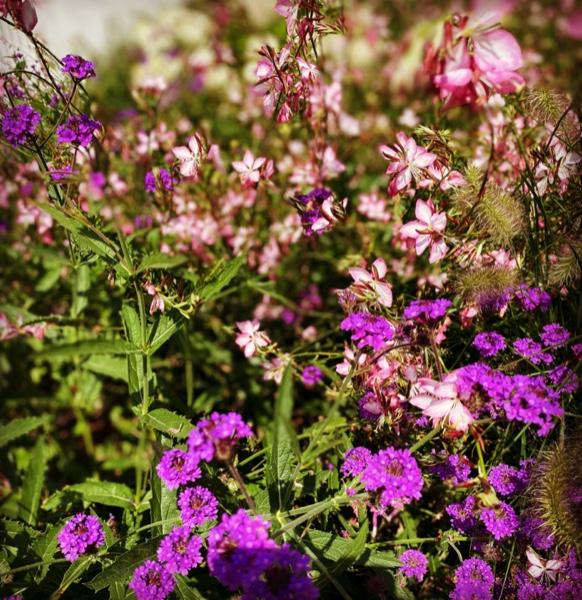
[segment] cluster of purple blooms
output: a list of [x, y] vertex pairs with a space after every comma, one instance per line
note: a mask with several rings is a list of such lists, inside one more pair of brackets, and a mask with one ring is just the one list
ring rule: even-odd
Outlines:
[[473, 345], [479, 352], [483, 358], [489, 358], [493, 357], [506, 348], [506, 342], [504, 337], [500, 334], [496, 332], [481, 332], [474, 337]]
[[171, 173], [166, 168], [159, 168], [157, 171], [157, 175], [151, 170], [147, 172], [144, 178], [144, 184], [146, 192], [151, 193], [155, 193], [158, 189], [161, 190], [172, 191], [174, 183]]
[[306, 387], [311, 388], [317, 385], [323, 378], [323, 373], [320, 368], [315, 365], [309, 365], [303, 369], [301, 376], [301, 381]]
[[352, 341], [356, 342], [356, 346], [360, 349], [370, 348], [374, 351], [378, 351], [384, 349], [390, 341], [394, 338], [395, 330], [392, 324], [384, 317], [364, 312], [357, 312], [349, 315], [342, 321], [340, 326], [343, 331], [350, 331]]
[[363, 447], [354, 447], [347, 452], [341, 470], [344, 476], [359, 476], [366, 490], [377, 493], [379, 505], [385, 508], [390, 507], [399, 509], [413, 500], [421, 498], [421, 491], [424, 485], [422, 473], [416, 461], [408, 449], [396, 449], [391, 447], [381, 450], [375, 454]]
[[526, 284], [520, 284], [514, 293], [514, 297], [522, 309], [531, 312], [538, 309], [545, 312], [551, 307], [551, 297], [549, 293], [539, 288], [527, 286]]
[[249, 516], [246, 511], [240, 509], [232, 515], [223, 515], [220, 523], [210, 531], [208, 538], [208, 563], [211, 574], [231, 591], [242, 590], [242, 597], [246, 600], [275, 600], [283, 598], [299, 598], [311, 600], [319, 596], [318, 590], [308, 576], [309, 559], [286, 544], [279, 546], [269, 536], [270, 523], [260, 516]]
[[471, 471], [471, 464], [463, 455], [451, 454], [446, 457], [446, 460], [431, 467], [431, 472], [438, 476], [443, 481], [449, 481], [454, 485], [458, 486], [470, 479]]
[[68, 73], [75, 79], [79, 81], [90, 78], [95, 77], [95, 68], [92, 62], [81, 57], [81, 56], [68, 54], [61, 59], [63, 73]]
[[519, 521], [514, 509], [508, 504], [502, 501], [492, 506], [482, 506], [475, 496], [469, 496], [461, 502], [450, 504], [446, 510], [451, 519], [451, 523], [454, 528], [468, 535], [479, 535], [488, 532], [494, 539], [499, 541], [515, 534], [518, 529]]
[[82, 555], [94, 550], [105, 544], [105, 536], [102, 524], [98, 517], [82, 513], [78, 513], [68, 520], [58, 534], [58, 540], [60, 548], [67, 560], [73, 562]]
[[102, 128], [101, 124], [97, 121], [84, 114], [79, 115], [71, 115], [65, 123], [57, 128], [57, 141], [62, 144], [67, 143], [86, 147], [90, 145], [96, 132]]
[[412, 549], [404, 551], [399, 557], [399, 561], [401, 562], [401, 566], [398, 571], [405, 576], [410, 578], [415, 577], [420, 582], [423, 580], [428, 570], [428, 558], [420, 551]]
[[324, 188], [315, 188], [307, 194], [297, 194], [293, 200], [295, 205], [299, 212], [304, 232], [307, 236], [311, 236], [315, 233], [322, 233], [324, 230], [318, 230], [316, 225], [320, 220], [325, 219], [322, 207], [325, 201], [332, 199], [333, 196], [331, 190]]
[[414, 300], [404, 309], [403, 314], [404, 319], [411, 320], [420, 323], [428, 323], [433, 322], [443, 317], [451, 306], [452, 302], [445, 298], [431, 300], [427, 299]]
[[468, 558], [462, 562], [460, 566], [455, 570], [455, 587], [450, 596], [451, 600], [493, 600], [493, 595], [492, 591], [495, 580], [493, 572], [491, 568], [486, 562], [479, 558]]
[[2, 120], [1, 127], [3, 136], [12, 146], [17, 147], [22, 145], [31, 139], [35, 134], [41, 119], [41, 115], [29, 105], [25, 104], [21, 104], [5, 111]]

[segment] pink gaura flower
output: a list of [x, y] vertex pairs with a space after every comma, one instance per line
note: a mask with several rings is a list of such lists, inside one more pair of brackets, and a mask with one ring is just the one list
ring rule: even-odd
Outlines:
[[268, 346], [271, 342], [268, 336], [265, 332], [259, 331], [260, 325], [258, 320], [238, 322], [236, 324], [240, 333], [237, 334], [236, 340], [236, 344], [243, 350], [245, 357], [249, 358], [256, 354], [257, 350]]
[[203, 143], [201, 138], [197, 133], [189, 138], [187, 146], [179, 146], [172, 149], [172, 153], [178, 160], [180, 164], [179, 169], [181, 174], [185, 177], [189, 177], [197, 179], [198, 175], [198, 169], [202, 158], [203, 150]]
[[429, 51], [426, 62], [427, 70], [434, 75], [434, 84], [439, 90], [446, 107], [468, 104], [483, 104], [493, 92], [505, 94], [518, 91], [525, 83], [523, 77], [516, 72], [523, 64], [522, 54], [518, 43], [511, 34], [500, 27], [497, 13], [488, 13], [476, 19], [471, 19], [467, 16], [456, 15], [445, 23], [443, 44], [441, 48]]
[[441, 382], [426, 378], [420, 378], [417, 385], [418, 393], [409, 399], [410, 404], [422, 409], [423, 414], [431, 419], [436, 427], [440, 422], [457, 431], [466, 431], [474, 419], [467, 407], [463, 405], [458, 395], [456, 384], [456, 377], [455, 373], [449, 373]]
[[392, 146], [383, 145], [379, 148], [384, 158], [390, 162], [385, 173], [390, 174], [390, 180], [388, 188], [389, 195], [393, 196], [408, 189], [413, 179], [417, 179], [423, 175], [422, 171], [432, 165], [437, 158], [437, 156], [418, 145], [413, 138], [407, 136], [402, 131], [397, 134], [397, 143]]
[[383, 281], [387, 273], [387, 267], [385, 262], [382, 258], [378, 258], [373, 263], [370, 271], [360, 267], [353, 267], [348, 270], [354, 282], [350, 287], [350, 291], [357, 297], [366, 301], [376, 302], [386, 307], [392, 306], [393, 298], [391, 285]]
[[435, 263], [442, 259], [447, 253], [447, 247], [443, 237], [443, 233], [446, 226], [446, 214], [436, 212], [431, 201], [426, 202], [419, 199], [416, 204], [415, 212], [416, 220], [407, 223], [403, 225], [400, 231], [401, 236], [407, 238], [415, 240], [416, 255], [420, 256], [430, 246], [429, 263]]
[[234, 161], [232, 164], [233, 168], [239, 173], [244, 187], [253, 187], [258, 183], [261, 177], [261, 169], [267, 161], [267, 159], [263, 157], [259, 157], [255, 158], [251, 151], [246, 150], [242, 161]]

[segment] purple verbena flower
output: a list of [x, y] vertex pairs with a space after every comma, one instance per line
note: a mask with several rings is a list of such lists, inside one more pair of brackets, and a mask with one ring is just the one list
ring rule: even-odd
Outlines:
[[555, 538], [550, 529], [546, 526], [545, 522], [542, 518], [528, 514], [524, 514], [521, 518], [519, 532], [526, 537], [533, 547], [539, 550], [547, 550], [555, 546], [556, 542]]
[[293, 202], [299, 213], [305, 235], [310, 236], [315, 234], [320, 235], [330, 230], [338, 220], [344, 216], [347, 201], [339, 202], [335, 200], [331, 191], [325, 188], [316, 188], [304, 195], [298, 194], [293, 198]]
[[515, 292], [515, 297], [523, 310], [530, 311], [530, 312], [539, 309], [545, 312], [551, 307], [551, 296], [545, 291], [535, 287], [530, 287], [522, 283]]
[[515, 493], [521, 493], [527, 486], [527, 473], [523, 470], [518, 469], [509, 465], [503, 464], [499, 464], [492, 468], [488, 475], [489, 482], [496, 492], [504, 497]]
[[210, 416], [199, 421], [196, 426], [190, 433], [188, 439], [189, 452], [200, 461], [210, 461], [215, 457], [220, 460], [226, 460], [230, 459], [237, 443], [240, 439], [254, 436], [249, 425], [244, 422], [240, 414], [233, 412], [222, 414], [214, 411]]
[[345, 478], [349, 476], [354, 477], [360, 475], [364, 470], [371, 460], [373, 456], [372, 452], [368, 449], [364, 447], [354, 447], [347, 451], [344, 456], [344, 462], [340, 469]]
[[269, 536], [270, 523], [260, 516], [250, 517], [244, 509], [240, 509], [232, 515], [223, 514], [220, 524], [213, 528], [208, 534], [208, 564], [210, 573], [231, 591], [253, 584], [269, 565], [271, 561], [267, 553], [261, 551], [277, 549], [277, 545]]
[[179, 494], [178, 501], [182, 523], [191, 527], [202, 525], [209, 521], [216, 520], [218, 513], [218, 502], [214, 495], [207, 489], [201, 486], [187, 487]]
[[154, 174], [152, 171], [148, 171], [145, 175], [144, 180], [144, 185], [146, 192], [151, 193], [155, 193], [156, 189], [156, 179]]
[[17, 147], [25, 143], [34, 135], [41, 120], [41, 115], [29, 105], [25, 104], [21, 104], [5, 111], [1, 122], [2, 134], [5, 138], [12, 146]]
[[571, 336], [570, 332], [559, 324], [557, 323], [552, 323], [544, 326], [540, 338], [545, 346], [557, 347], [562, 346], [568, 341]]
[[144, 186], [147, 193], [155, 193], [157, 189], [169, 191], [173, 189], [174, 183], [172, 176], [168, 170], [164, 168], [158, 168], [153, 171], [151, 170], [146, 173], [144, 179]]
[[579, 389], [579, 378], [575, 371], [562, 364], [547, 372], [546, 377], [551, 385], [555, 386], [557, 392], [561, 394], [573, 394]]
[[478, 350], [482, 357], [489, 358], [495, 356], [506, 347], [505, 337], [498, 333], [493, 331], [491, 332], [482, 332], [476, 335], [473, 341], [473, 346]]
[[316, 600], [319, 596], [319, 591], [307, 574], [309, 567], [309, 558], [286, 544], [274, 549], [266, 549], [258, 551], [268, 562], [262, 574], [253, 581], [247, 582], [243, 589], [242, 600]]
[[467, 496], [462, 502], [450, 504], [446, 509], [446, 511], [450, 518], [452, 527], [457, 530], [468, 535], [472, 535], [478, 528], [476, 505], [476, 498], [473, 496]]
[[471, 468], [471, 464], [464, 456], [452, 454], [448, 456], [444, 462], [432, 466], [430, 470], [444, 481], [450, 481], [455, 485], [459, 485], [465, 482], [470, 478]]
[[554, 358], [551, 353], [543, 352], [541, 344], [529, 338], [521, 338], [514, 341], [513, 346], [516, 353], [532, 362], [532, 363], [537, 365], [542, 363], [549, 364], [553, 362]]
[[309, 388], [313, 387], [323, 379], [323, 373], [320, 368], [315, 365], [309, 365], [303, 369], [301, 376], [302, 383]]
[[404, 551], [399, 557], [399, 561], [401, 562], [401, 566], [398, 571], [407, 577], [415, 577], [420, 582], [423, 580], [428, 570], [428, 560], [424, 554], [420, 551], [412, 549]]
[[501, 500], [498, 504], [492, 507], [485, 507], [481, 509], [479, 516], [486, 528], [496, 540], [500, 540], [512, 536], [518, 528], [519, 522], [517, 517], [512, 507]]
[[79, 115], [74, 115], [70, 116], [67, 122], [57, 128], [57, 141], [62, 144], [69, 143], [74, 145], [89, 146], [93, 140], [95, 132], [102, 128], [101, 124], [97, 121], [90, 118], [84, 114]]
[[164, 565], [152, 560], [147, 560], [142, 565], [135, 569], [129, 587], [134, 593], [138, 600], [164, 600], [173, 590], [175, 586], [175, 582], [174, 578]]
[[422, 473], [416, 461], [409, 450], [389, 447], [372, 456], [362, 474], [362, 480], [367, 491], [376, 491], [379, 495], [379, 501], [382, 506], [400, 508], [414, 499], [420, 499], [423, 482]]
[[435, 321], [443, 317], [452, 304], [450, 300], [443, 298], [431, 300], [427, 299], [421, 299], [412, 301], [403, 311], [403, 318], [419, 322], [426, 322]]
[[351, 332], [352, 341], [357, 342], [357, 347], [363, 349], [368, 347], [375, 351], [383, 349], [394, 336], [394, 328], [388, 320], [383, 317], [374, 315], [367, 313], [352, 313], [342, 321], [340, 326], [342, 330]]
[[95, 71], [94, 64], [90, 61], [82, 58], [81, 56], [68, 54], [61, 59], [63, 73], [69, 73], [74, 78], [80, 81], [89, 78], [95, 77]]
[[98, 517], [82, 513], [78, 513], [68, 520], [58, 534], [58, 541], [62, 552], [68, 561], [74, 562], [80, 556], [105, 544], [105, 537], [103, 527]]
[[160, 563], [163, 564], [170, 573], [178, 573], [186, 576], [190, 570], [202, 562], [202, 556], [200, 551], [202, 546], [202, 539], [198, 536], [192, 534], [192, 530], [189, 526], [175, 527], [161, 542], [157, 552], [157, 557]]
[[455, 588], [450, 595], [451, 600], [490, 600], [493, 598], [491, 590], [494, 583], [494, 575], [490, 566], [484, 560], [477, 558], [470, 558], [465, 560], [455, 571], [455, 575], [456, 583]]
[[196, 480], [202, 475], [199, 466], [199, 462], [196, 456], [178, 449], [171, 449], [164, 452], [157, 466], [157, 473], [168, 489], [175, 489], [180, 486]]

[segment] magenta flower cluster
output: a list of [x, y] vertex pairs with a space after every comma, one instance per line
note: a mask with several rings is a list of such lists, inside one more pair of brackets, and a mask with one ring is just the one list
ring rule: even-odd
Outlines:
[[105, 536], [103, 527], [98, 517], [82, 513], [78, 513], [66, 522], [58, 535], [58, 541], [61, 551], [69, 561], [73, 562], [82, 555], [95, 550], [105, 544]]
[[355, 342], [357, 347], [361, 349], [370, 348], [375, 351], [382, 350], [393, 339], [395, 331], [391, 323], [384, 317], [361, 312], [363, 313], [352, 313], [343, 320], [340, 325], [342, 330], [351, 332], [351, 339]]
[[62, 67], [62, 71], [71, 75], [75, 79], [79, 81], [90, 78], [95, 77], [95, 68], [92, 62], [81, 57], [81, 56], [69, 54], [61, 59]]
[[25, 104], [21, 104], [5, 111], [2, 117], [1, 128], [3, 137], [14, 147], [21, 146], [33, 137], [41, 121], [41, 115], [29, 105]]

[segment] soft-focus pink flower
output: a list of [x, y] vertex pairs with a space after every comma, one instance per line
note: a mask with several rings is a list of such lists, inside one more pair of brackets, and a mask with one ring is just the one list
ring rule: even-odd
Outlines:
[[391, 285], [383, 281], [387, 273], [387, 267], [385, 262], [382, 258], [378, 258], [373, 263], [370, 271], [360, 267], [353, 267], [348, 270], [354, 282], [350, 287], [350, 291], [357, 297], [363, 300], [371, 302], [376, 302], [386, 307], [392, 306], [393, 298]]
[[358, 197], [357, 211], [372, 220], [387, 223], [391, 220], [391, 214], [387, 209], [387, 203], [386, 199], [379, 196], [377, 192], [374, 191], [367, 194], [360, 194]]
[[415, 180], [422, 175], [422, 170], [428, 168], [437, 159], [436, 155], [417, 145], [414, 139], [402, 132], [397, 133], [397, 144], [390, 146], [384, 145], [380, 146], [380, 151], [385, 159], [389, 161], [386, 173], [390, 175], [390, 180], [388, 188], [388, 193], [392, 196], [409, 188], [414, 177]]
[[259, 331], [260, 325], [258, 320], [238, 322], [236, 324], [240, 333], [238, 333], [235, 342], [243, 350], [246, 357], [249, 358], [256, 354], [257, 350], [265, 347], [269, 345], [271, 341], [265, 332]]
[[430, 247], [429, 263], [435, 263], [442, 259], [447, 253], [447, 247], [442, 234], [446, 227], [446, 213], [436, 213], [431, 202], [426, 202], [419, 199], [416, 204], [415, 212], [416, 220], [407, 223], [403, 225], [399, 233], [403, 237], [415, 240], [416, 253], [420, 256], [426, 249]]
[[240, 174], [243, 186], [247, 187], [251, 187], [257, 184], [261, 177], [260, 169], [266, 164], [267, 159], [263, 157], [259, 157], [255, 158], [251, 151], [246, 150], [242, 161], [234, 161], [232, 164], [233, 168]]
[[432, 54], [427, 61], [427, 69], [434, 76], [433, 81], [447, 107], [465, 104], [483, 104], [493, 92], [504, 93], [511, 93], [519, 90], [525, 83], [523, 77], [516, 72], [523, 64], [522, 54], [518, 43], [511, 34], [500, 27], [498, 13], [489, 13], [473, 20], [466, 16], [456, 18], [445, 23], [443, 46]]
[[187, 146], [179, 146], [172, 149], [173, 155], [177, 158], [180, 163], [179, 171], [185, 177], [190, 177], [197, 178], [198, 174], [198, 168], [202, 158], [203, 146], [201, 138], [197, 135], [194, 135], [189, 138]]
[[457, 431], [466, 431], [474, 419], [470, 411], [462, 403], [458, 395], [455, 383], [456, 377], [453, 372], [447, 376], [440, 382], [425, 377], [418, 380], [418, 393], [411, 397], [409, 401], [412, 405], [422, 409], [423, 414], [431, 418], [435, 426], [442, 423]]

